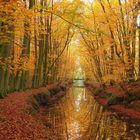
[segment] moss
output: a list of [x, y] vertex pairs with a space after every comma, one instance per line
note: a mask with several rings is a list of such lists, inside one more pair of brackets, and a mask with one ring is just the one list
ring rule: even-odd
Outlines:
[[42, 121], [43, 125], [45, 125], [47, 127], [52, 128], [53, 126], [54, 125], [46, 120], [44, 120]]
[[2, 99], [7, 95], [5, 95], [2, 93], [0, 93], [0, 99]]
[[31, 126], [34, 130], [36, 128], [35, 124], [32, 124]]
[[124, 99], [124, 97], [120, 97], [115, 95], [113, 95], [108, 99], [107, 103], [108, 107], [109, 105], [113, 105], [121, 103]]
[[50, 95], [49, 95], [45, 93], [41, 93], [34, 95], [34, 97], [35, 99], [39, 105], [48, 106], [50, 105]]
[[56, 116], [60, 116], [60, 112], [59, 112], [54, 109], [50, 111], [51, 115]]
[[62, 91], [66, 91], [66, 85], [64, 86], [60, 86], [60, 87]]
[[49, 97], [51, 94], [49, 90], [45, 90], [47, 91], [43, 91], [42, 93], [47, 94]]
[[40, 109], [39, 108], [39, 104], [38, 103], [32, 95], [30, 98], [29, 97], [27, 102], [32, 105], [32, 107], [36, 110]]
[[50, 89], [51, 95], [55, 95], [62, 90], [61, 87], [57, 87], [55, 88], [51, 90]]
[[27, 108], [23, 110], [26, 114], [33, 116], [35, 116], [37, 112], [38, 111], [33, 108]]
[[104, 93], [104, 90], [101, 88], [97, 89], [96, 89], [94, 93], [94, 96], [99, 96]]
[[2, 123], [6, 121], [6, 118], [1, 116], [0, 117], [0, 123]]
[[133, 108], [135, 110], [140, 112], [140, 100], [134, 100], [136, 101], [132, 101], [132, 102], [128, 104], [128, 107]]

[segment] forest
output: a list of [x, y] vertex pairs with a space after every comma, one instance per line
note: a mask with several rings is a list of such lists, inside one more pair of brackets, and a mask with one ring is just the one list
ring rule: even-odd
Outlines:
[[[0, 140], [121, 140], [125, 139], [132, 140], [140, 140], [140, 46], [140, 0], [0, 0]], [[108, 128], [107, 131], [104, 127], [105, 124]], [[118, 124], [123, 124], [121, 129]]]

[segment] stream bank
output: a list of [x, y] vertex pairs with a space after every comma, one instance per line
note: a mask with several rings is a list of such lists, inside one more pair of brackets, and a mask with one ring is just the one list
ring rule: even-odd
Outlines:
[[101, 86], [99, 84], [91, 82], [86, 82], [86, 86], [92, 93], [92, 95], [97, 102], [102, 105], [105, 109], [110, 109], [108, 110], [114, 111], [120, 115], [131, 118], [133, 121], [137, 121], [140, 123], [140, 86], [140, 81], [136, 81], [132, 83], [131, 83], [111, 84], [105, 87], [105, 85]]
[[[28, 100], [31, 96], [35, 95], [39, 95], [41, 93], [45, 94], [44, 91], [53, 89], [57, 86], [52, 87], [52, 86], [47, 87], [43, 87], [39, 89], [27, 91], [23, 93], [15, 93], [11, 94], [4, 99], [0, 99], [0, 140], [61, 140], [120, 140], [140, 140], [140, 123], [135, 123], [130, 120], [126, 119], [126, 117], [116, 114], [118, 113], [112, 112], [107, 110], [102, 106], [94, 99], [91, 91], [84, 86], [83, 81], [78, 81], [73, 84], [73, 86], [69, 86], [65, 92], [62, 97], [55, 101], [52, 105], [44, 104], [40, 104], [38, 109], [35, 113], [31, 108], [33, 104]], [[29, 108], [32, 110], [27, 110]]]
[[82, 80], [80, 85], [80, 81], [78, 81], [74, 83], [74, 84], [67, 92], [66, 96], [64, 96], [60, 102], [60, 104], [59, 108], [64, 110], [63, 120], [65, 121], [64, 125], [65, 123], [64, 129], [66, 129], [66, 140], [108, 140], [139, 140], [140, 138], [140, 131], [139, 133], [140, 128], [140, 124], [136, 122], [133, 122], [126, 117], [119, 115], [115, 112], [110, 112], [112, 111], [107, 110], [99, 103], [93, 98], [92, 93], [90, 90], [85, 87], [83, 87], [83, 82]]

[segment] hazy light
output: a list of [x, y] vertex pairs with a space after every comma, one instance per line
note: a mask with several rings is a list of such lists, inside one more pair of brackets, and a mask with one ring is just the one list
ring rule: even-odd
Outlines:
[[137, 26], [140, 27], [140, 13], [137, 17]]
[[129, 1], [127, 0], [121, 0], [121, 3], [124, 4]]
[[82, 0], [83, 2], [87, 3], [91, 3], [95, 0]]

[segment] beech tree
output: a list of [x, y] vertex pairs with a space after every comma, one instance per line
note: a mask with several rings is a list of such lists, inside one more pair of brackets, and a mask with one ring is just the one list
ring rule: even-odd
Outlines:
[[[79, 1], [75, 1], [71, 2], [69, 1], [37, 0], [21, 0], [23, 1], [15, 0], [10, 0], [6, 1], [2, 0], [0, 2], [0, 16], [1, 14], [0, 23], [0, 34], [1, 38], [0, 45], [0, 92], [1, 97], [5, 96], [9, 92], [17, 90], [24, 90], [30, 88], [37, 88], [44, 85], [44, 86], [50, 83], [57, 82], [61, 79], [58, 77], [63, 77], [60, 73], [60, 67], [62, 68], [64, 57], [67, 57], [65, 63], [69, 63], [68, 59], [71, 55], [68, 48], [74, 34], [75, 27], [77, 23], [78, 18], [77, 17], [80, 13], [79, 7], [83, 3]], [[66, 74], [66, 69], [61, 69], [64, 70]], [[67, 75], [62, 72], [62, 74]]]
[[138, 74], [137, 67], [135, 63], [138, 58], [136, 55], [136, 48], [138, 47], [136, 43], [136, 35], [137, 27], [136, 23], [139, 7], [139, 2], [137, 1], [125, 1], [117, 0], [113, 1], [105, 0], [100, 0], [98, 1], [94, 1], [89, 7], [90, 12], [88, 12], [84, 15], [88, 18], [85, 18], [85, 28], [88, 22], [88, 28], [90, 27], [91, 32], [85, 32], [80, 32], [82, 38], [81, 42], [82, 46], [85, 46], [87, 53], [88, 51], [88, 57], [87, 55], [85, 56], [90, 58], [86, 61], [90, 60], [94, 62], [93, 69], [93, 73], [98, 80], [99, 78], [101, 82], [113, 80], [117, 81], [117, 82], [122, 80], [129, 81], [133, 81], [137, 79], [138, 78]]

